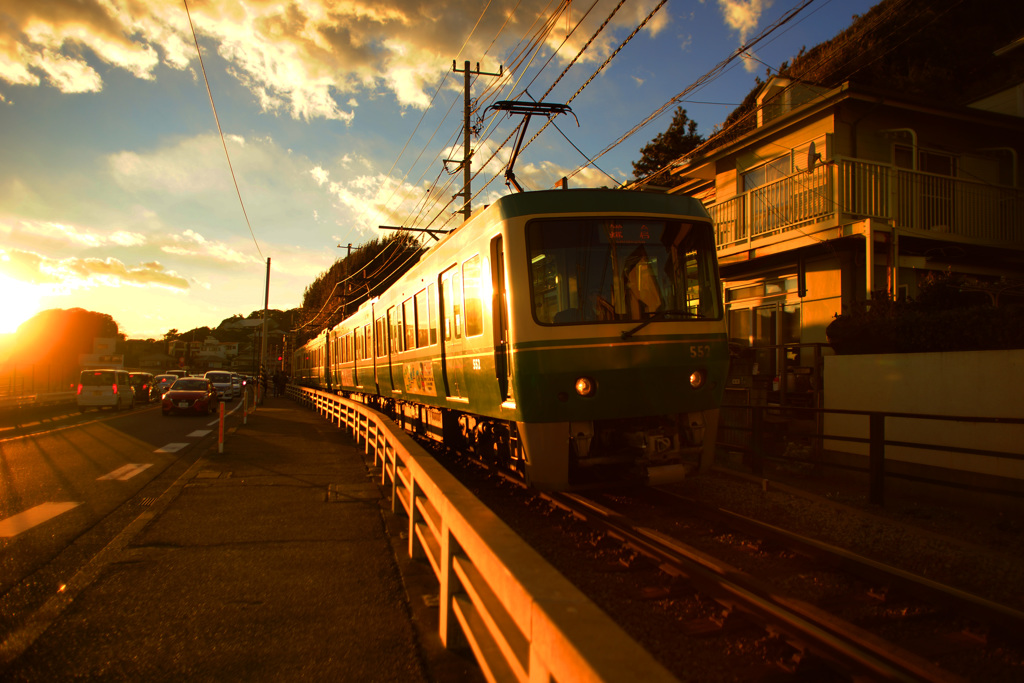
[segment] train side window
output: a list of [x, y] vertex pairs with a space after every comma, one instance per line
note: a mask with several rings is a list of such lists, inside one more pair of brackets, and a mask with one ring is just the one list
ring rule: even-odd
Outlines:
[[387, 328], [384, 317], [376, 318], [376, 337], [375, 341], [376, 355], [378, 357], [382, 357], [386, 355], [386, 332]]
[[427, 300], [427, 290], [423, 289], [415, 295], [416, 323], [416, 343], [417, 347], [424, 347], [429, 345], [429, 320]]
[[389, 323], [390, 330], [389, 347], [392, 354], [396, 353], [400, 351], [401, 337], [399, 333], [400, 327], [399, 317], [401, 313], [393, 306], [388, 309], [387, 316]]
[[462, 289], [462, 277], [456, 269], [452, 277], [452, 304], [453, 310], [452, 321], [454, 338], [459, 340], [462, 336], [462, 299], [461, 295]]
[[480, 282], [481, 272], [481, 258], [478, 254], [463, 263], [463, 286], [465, 306], [465, 325], [467, 338], [483, 334], [483, 317]]
[[461, 338], [461, 279], [458, 266], [454, 266], [442, 274], [442, 300], [444, 324], [443, 338], [446, 343]]
[[364, 340], [363, 349], [363, 359], [371, 359], [373, 351], [372, 336], [372, 327], [370, 324], [366, 324], [363, 329], [363, 336]]
[[427, 293], [428, 319], [429, 339], [429, 345], [435, 345], [437, 342], [437, 327], [436, 304], [436, 285], [432, 283], [428, 286]]
[[363, 358], [363, 340], [357, 329], [355, 336], [355, 357], [357, 361]]
[[406, 350], [414, 349], [416, 347], [415, 324], [415, 319], [414, 300], [411, 298], [403, 302], [404, 332], [405, 343], [403, 348]]
[[452, 274], [449, 272], [442, 275], [441, 294], [442, 317], [444, 321], [443, 338], [443, 342], [450, 342], [453, 337], [453, 318], [454, 314], [453, 305], [452, 282]]

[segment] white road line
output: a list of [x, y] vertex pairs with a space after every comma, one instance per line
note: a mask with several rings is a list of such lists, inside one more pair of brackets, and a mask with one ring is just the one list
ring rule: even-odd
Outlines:
[[109, 473], [98, 478], [97, 481], [118, 479], [120, 481], [125, 481], [135, 476], [151, 466], [153, 464], [127, 464]]
[[187, 435], [187, 437], [202, 437], [210, 434], [213, 430], [195, 430]]
[[157, 453], [174, 453], [190, 445], [191, 444], [185, 443], [170, 443], [160, 448], [155, 451]]
[[64, 502], [62, 503], [46, 503], [39, 505], [1, 521], [0, 522], [0, 537], [12, 537], [78, 506], [79, 502]]

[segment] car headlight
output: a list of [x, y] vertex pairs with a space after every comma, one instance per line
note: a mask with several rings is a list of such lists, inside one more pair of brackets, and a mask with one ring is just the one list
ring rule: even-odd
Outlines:
[[575, 383], [575, 389], [578, 395], [585, 397], [592, 396], [596, 391], [596, 383], [588, 377], [579, 377]]

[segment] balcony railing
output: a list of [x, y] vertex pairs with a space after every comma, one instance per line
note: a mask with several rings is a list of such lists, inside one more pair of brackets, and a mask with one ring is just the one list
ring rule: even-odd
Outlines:
[[955, 235], [984, 242], [1024, 243], [1024, 191], [857, 160], [840, 159], [759, 187], [722, 202], [706, 207], [715, 222], [718, 250], [747, 245], [761, 239], [798, 229], [804, 234], [815, 226], [832, 227], [856, 220], [871, 218], [886, 222], [895, 227]]

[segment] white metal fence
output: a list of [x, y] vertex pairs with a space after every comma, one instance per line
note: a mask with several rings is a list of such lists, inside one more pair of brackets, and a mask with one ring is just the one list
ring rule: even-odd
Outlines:
[[290, 386], [287, 394], [349, 432], [380, 468], [382, 486], [390, 485], [392, 510], [408, 518], [408, 550], [410, 557], [426, 559], [439, 582], [440, 638], [447, 647], [464, 637], [489, 681], [541, 682], [546, 681], [672, 681], [676, 679], [441, 466], [410, 437], [384, 415], [364, 405], [324, 392]]
[[719, 249], [726, 249], [830, 219], [839, 221], [872, 218], [888, 222], [898, 228], [950, 234], [990, 242], [1019, 242], [1024, 240], [1024, 194], [1021, 190], [853, 159], [838, 159], [763, 185], [707, 207], [716, 227], [716, 243]]

